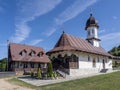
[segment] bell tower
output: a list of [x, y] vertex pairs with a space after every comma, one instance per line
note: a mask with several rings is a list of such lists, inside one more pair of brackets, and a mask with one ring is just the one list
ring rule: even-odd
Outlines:
[[91, 12], [90, 15], [90, 16], [86, 23], [86, 25], [85, 29], [87, 32], [87, 39], [86, 40], [94, 46], [97, 47], [99, 47], [99, 41], [101, 41], [98, 37], [98, 30], [99, 26], [97, 21], [93, 16]]

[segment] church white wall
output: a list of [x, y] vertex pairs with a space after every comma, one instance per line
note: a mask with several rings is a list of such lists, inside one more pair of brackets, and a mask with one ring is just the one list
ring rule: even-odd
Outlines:
[[[69, 56], [73, 54], [75, 54], [78, 58], [79, 56], [79, 68], [77, 69], [70, 69], [70, 74], [72, 77], [72, 75], [76, 76], [86, 74], [99, 73], [103, 68], [103, 58], [105, 61], [105, 67], [106, 69], [110, 69], [111, 71], [112, 67], [112, 60], [105, 56], [97, 55], [83, 52], [75, 51], [65, 51], [63, 52], [55, 53], [51, 55], [51, 60], [52, 58], [52, 57], [56, 57], [60, 54], [63, 56], [66, 54]], [[93, 59], [95, 59], [96, 63], [96, 67], [93, 67]], [[88, 55], [90, 58], [88, 62]], [[98, 59], [99, 56], [99, 61]]]

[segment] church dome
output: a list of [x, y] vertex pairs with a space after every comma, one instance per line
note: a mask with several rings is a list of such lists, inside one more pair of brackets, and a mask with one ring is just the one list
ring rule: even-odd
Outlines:
[[91, 13], [90, 16], [86, 23], [86, 25], [85, 29], [86, 31], [88, 27], [94, 26], [98, 28], [99, 28], [98, 22], [92, 15]]

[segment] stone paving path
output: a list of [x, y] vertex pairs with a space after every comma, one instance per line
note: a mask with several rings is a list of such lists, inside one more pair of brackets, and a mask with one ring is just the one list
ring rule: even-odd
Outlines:
[[[79, 79], [89, 77], [98, 75], [103, 74], [108, 74], [106, 73], [96, 73], [88, 75], [84, 75], [73, 77], [69, 77], [60, 79], [50, 80], [41, 80], [29, 78], [22, 77], [24, 78], [19, 78], [19, 80], [21, 80], [25, 82], [36, 86], [40, 86], [52, 84], [58, 83], [71, 80]], [[110, 71], [112, 72], [108, 72], [108, 73], [115, 72], [117, 71]]]

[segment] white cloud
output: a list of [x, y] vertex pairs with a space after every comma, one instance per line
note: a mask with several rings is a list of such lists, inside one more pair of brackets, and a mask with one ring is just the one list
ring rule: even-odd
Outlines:
[[48, 32], [52, 32], [51, 34], [47, 35], [48, 36], [52, 35], [52, 33], [53, 35], [52, 29], [54, 32], [56, 31], [56, 27], [60, 25], [61, 25], [69, 20], [73, 19], [74, 18], [81, 13], [87, 8], [92, 5], [98, 1], [100, 0], [76, 0], [73, 4], [64, 10], [58, 17], [53, 20], [55, 20], [54, 25], [55, 26], [50, 28], [53, 28], [49, 30], [51, 31]]
[[98, 1], [99, 0], [78, 0], [74, 2], [71, 6], [67, 8], [60, 14], [58, 18], [55, 19], [55, 20], [58, 26], [59, 25], [60, 25], [69, 20], [72, 19], [78, 15], [82, 12], [88, 7], [92, 5]]
[[57, 29], [53, 27], [51, 28], [47, 31], [43, 33], [43, 34], [47, 36], [51, 36], [56, 30]]
[[43, 41], [43, 39], [36, 39], [38, 40], [34, 40], [29, 43], [29, 45], [36, 45]]
[[30, 27], [26, 24], [28, 23], [19, 23], [21, 24], [16, 24], [16, 28], [15, 35], [11, 37], [11, 40], [14, 42], [18, 43], [24, 40], [28, 37], [30, 32]]
[[119, 41], [120, 33], [120, 32], [114, 32], [116, 33], [111, 33], [104, 35], [100, 37], [103, 41], [112, 40], [118, 39], [119, 42], [120, 40]]
[[107, 50], [109, 50], [113, 47], [117, 45], [120, 45], [120, 39], [119, 41], [120, 36], [120, 32], [114, 32], [116, 33], [111, 33], [104, 35], [100, 36], [100, 38], [102, 41], [101, 42], [103, 47]]
[[101, 34], [105, 32], [105, 29], [101, 29], [103, 30], [98, 30], [98, 33]]
[[11, 41], [16, 42], [18, 43], [23, 41], [24, 40], [29, 36], [31, 28], [28, 26], [28, 24], [31, 20], [32, 21], [38, 17], [47, 13], [54, 9], [62, 0], [20, 0], [22, 1], [18, 0], [17, 0], [18, 2], [17, 6], [18, 8], [18, 13], [17, 11], [18, 15], [16, 17], [16, 22], [15, 24], [16, 28], [15, 33], [10, 39]]

